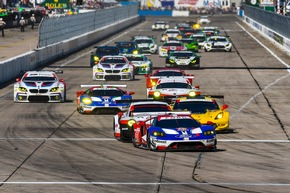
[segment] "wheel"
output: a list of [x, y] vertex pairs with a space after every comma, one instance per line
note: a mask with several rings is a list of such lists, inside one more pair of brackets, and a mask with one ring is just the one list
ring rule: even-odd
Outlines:
[[77, 107], [77, 111], [81, 114], [84, 114], [84, 111], [82, 107]]
[[153, 147], [151, 141], [150, 136], [147, 130], [147, 141], [146, 139], [147, 143], [147, 146], [148, 150], [153, 151], [157, 150], [155, 149], [157, 148]]
[[208, 49], [204, 48], [204, 52], [207, 52], [207, 50]]

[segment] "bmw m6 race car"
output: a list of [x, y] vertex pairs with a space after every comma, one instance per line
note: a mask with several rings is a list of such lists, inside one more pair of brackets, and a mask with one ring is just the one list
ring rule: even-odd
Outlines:
[[229, 129], [229, 112], [225, 110], [229, 107], [225, 104], [219, 105], [214, 98], [210, 97], [202, 96], [197, 96], [191, 99], [181, 98], [174, 102], [173, 106], [173, 110], [181, 110], [190, 111], [193, 118], [197, 120], [202, 124], [206, 124], [208, 122], [212, 122], [212, 124], [215, 128], [216, 131], [224, 131], [228, 129]]
[[143, 36], [132, 36], [133, 40], [137, 45], [139, 49], [140, 49], [143, 54], [147, 53], [152, 54], [156, 54], [158, 49], [158, 46], [153, 37]]
[[155, 30], [165, 30], [169, 28], [169, 23], [165, 21], [155, 21], [153, 25], [152, 24], [152, 28], [153, 32]]
[[161, 40], [162, 42], [167, 41], [178, 40], [182, 38], [182, 36], [181, 32], [177, 29], [168, 29], [162, 33]]
[[179, 112], [179, 114], [165, 115], [161, 115], [151, 118], [149, 118], [144, 121], [138, 121], [133, 125], [134, 129], [132, 142], [135, 147], [147, 149], [154, 151], [165, 151], [200, 150], [214, 150], [217, 148], [217, 144], [216, 133], [212, 125], [202, 125], [197, 121], [187, 114]]
[[171, 110], [171, 108], [169, 104], [165, 102], [157, 101], [143, 101], [141, 100], [137, 102], [132, 102], [129, 108], [126, 112], [120, 112], [116, 115], [114, 116], [113, 127], [114, 132], [114, 136], [117, 140], [124, 141], [131, 141], [132, 137], [133, 130], [133, 124], [137, 121], [141, 121], [156, 115], [169, 113]]
[[201, 56], [199, 56], [193, 52], [191, 51], [172, 51], [174, 52], [169, 52], [169, 54], [166, 58], [166, 67], [180, 67], [195, 68], [199, 68], [200, 66], [200, 60]]
[[121, 88], [125, 88], [128, 86], [124, 85], [81, 85], [81, 87], [88, 87], [88, 89], [83, 91], [78, 91], [77, 94], [77, 111], [82, 114], [98, 114], [104, 112], [104, 113], [109, 112], [117, 113], [121, 111], [125, 111], [129, 109], [130, 102], [118, 103], [116, 103], [116, 100], [132, 100], [132, 96], [135, 92], [129, 92], [119, 89]]
[[134, 65], [134, 74], [147, 74], [151, 73], [152, 69], [152, 61], [145, 56], [146, 55], [140, 54], [127, 54], [125, 55], [124, 55], [129, 61], [130, 62]]
[[116, 46], [120, 51], [120, 54], [141, 54], [141, 52], [137, 45], [134, 41], [121, 41], [119, 42], [115, 42]]
[[121, 55], [119, 56], [106, 56], [102, 57], [99, 63], [93, 67], [93, 80], [108, 80], [112, 79], [125, 80], [134, 80], [135, 78], [134, 70], [134, 66], [130, 63], [126, 57]]
[[199, 86], [192, 86], [190, 82], [187, 78], [181, 77], [166, 77], [168, 78], [163, 78], [159, 79], [156, 85], [157, 86], [155, 86], [151, 88], [147, 88], [147, 98], [156, 100], [169, 99], [183, 97], [193, 97], [197, 95], [200, 95]]
[[146, 88], [148, 89], [153, 87], [156, 86], [157, 83], [159, 79], [169, 77], [175, 78], [176, 77], [181, 77], [186, 78], [189, 82], [191, 85], [194, 78], [194, 75], [192, 74], [186, 74], [183, 70], [175, 68], [164, 68], [162, 69], [156, 70], [155, 72], [146, 76]]
[[119, 55], [120, 53], [119, 49], [115, 46], [96, 46], [94, 52], [91, 52], [90, 61], [90, 66], [92, 67], [97, 64], [98, 64], [101, 58], [106, 55]]
[[232, 48], [232, 44], [228, 37], [224, 36], [212, 36], [208, 38], [207, 39], [204, 43], [204, 50], [205, 52], [214, 51], [222, 51], [231, 52]]
[[159, 55], [160, 57], [164, 57], [168, 56], [168, 52], [172, 51], [176, 51], [187, 50], [187, 49], [183, 43], [179, 41], [167, 41], [169, 42], [165, 42], [162, 46], [159, 46]]
[[66, 98], [66, 84], [64, 80], [57, 77], [56, 73], [63, 73], [63, 71], [26, 71], [22, 77], [15, 80], [17, 81], [14, 85], [14, 101], [17, 102], [65, 102]]

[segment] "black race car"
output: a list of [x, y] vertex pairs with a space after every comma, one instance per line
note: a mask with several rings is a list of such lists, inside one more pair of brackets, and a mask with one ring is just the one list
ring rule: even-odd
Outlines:
[[92, 67], [97, 64], [98, 64], [101, 58], [106, 55], [119, 55], [120, 53], [120, 49], [119, 51], [118, 47], [114, 46], [96, 46], [94, 52], [91, 52], [90, 62], [90, 66]]

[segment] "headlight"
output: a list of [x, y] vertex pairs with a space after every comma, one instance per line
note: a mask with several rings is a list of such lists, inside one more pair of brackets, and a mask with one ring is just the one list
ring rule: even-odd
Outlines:
[[215, 119], [221, 119], [223, 117], [223, 113], [222, 112], [218, 114]]
[[196, 60], [192, 60], [191, 63], [196, 63]]
[[142, 63], [141, 68], [148, 68], [148, 64], [143, 64]]
[[155, 29], [157, 27], [154, 25], [152, 25], [152, 28]]
[[211, 45], [209, 44], [205, 44], [209, 47], [211, 47]]
[[51, 88], [50, 92], [55, 92], [59, 91], [59, 87], [53, 87], [55, 88]]
[[204, 131], [204, 133], [202, 134], [207, 135], [214, 135], [215, 133], [215, 131], [211, 130], [207, 130], [209, 131]]
[[191, 97], [195, 97], [196, 96], [196, 92], [192, 91], [190, 91], [188, 95]]
[[136, 54], [140, 53], [137, 51], [139, 50], [135, 50], [131, 53]]
[[128, 121], [128, 126], [131, 127], [136, 123], [136, 121], [132, 119]]
[[92, 102], [91, 98], [85, 97], [87, 98], [82, 98], [82, 103], [84, 103], [86, 105], [90, 105]]
[[27, 89], [23, 87], [19, 87], [18, 90], [22, 92], [27, 92]]
[[94, 61], [99, 61], [100, 60], [98, 56], [94, 56]]
[[153, 132], [153, 136], [157, 136], [164, 137], [167, 135], [163, 132], [155, 131]]
[[123, 72], [129, 72], [129, 68], [126, 68], [121, 71]]
[[155, 91], [153, 95], [154, 95], [155, 98], [159, 98], [161, 94], [159, 91]]
[[170, 63], [174, 63], [174, 60], [172, 59], [169, 60]]
[[97, 68], [97, 72], [103, 72], [105, 71], [101, 68]]

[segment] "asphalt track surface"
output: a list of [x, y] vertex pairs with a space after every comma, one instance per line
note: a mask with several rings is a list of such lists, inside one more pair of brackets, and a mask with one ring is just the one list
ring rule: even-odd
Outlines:
[[[68, 87], [67, 94], [67, 101], [61, 104], [37, 103], [22, 104], [13, 102], [13, 83], [1, 88], [0, 93], [1, 118], [0, 141], [0, 191], [4, 193], [62, 193], [123, 192], [166, 193], [171, 192], [242, 193], [289, 192], [290, 186], [290, 151], [289, 134], [290, 128], [289, 77], [288, 66], [290, 59], [287, 55], [246, 25], [236, 15], [214, 16], [211, 25], [219, 27], [222, 33], [230, 36], [234, 45], [233, 52], [200, 52], [202, 69], [186, 71], [195, 75], [194, 85], [200, 85], [202, 94], [219, 95], [224, 95], [224, 103], [229, 105], [231, 132], [218, 134], [218, 150], [214, 152], [154, 152], [134, 148], [132, 144], [119, 142], [113, 138], [113, 115], [81, 115], [76, 110], [76, 91], [81, 90], [79, 84], [98, 84], [103, 82], [92, 81], [92, 70], [89, 66], [91, 47], [48, 66], [44, 69], [49, 70], [61, 69], [65, 73], [59, 76], [65, 79]], [[113, 45], [116, 40], [128, 40], [133, 35], [155, 35], [159, 40], [162, 32], [152, 32], [150, 28], [155, 18], [147, 18], [146, 21], [100, 42], [96, 45]], [[108, 82], [114, 84], [128, 84], [127, 90], [136, 92], [134, 99], [145, 98], [146, 91], [145, 87], [144, 76], [138, 75], [136, 81]], [[156, 69], [165, 65], [165, 59], [152, 54], [151, 58]], [[178, 22], [194, 18], [173, 18], [165, 17], [159, 19], [170, 20], [172, 27]]]

